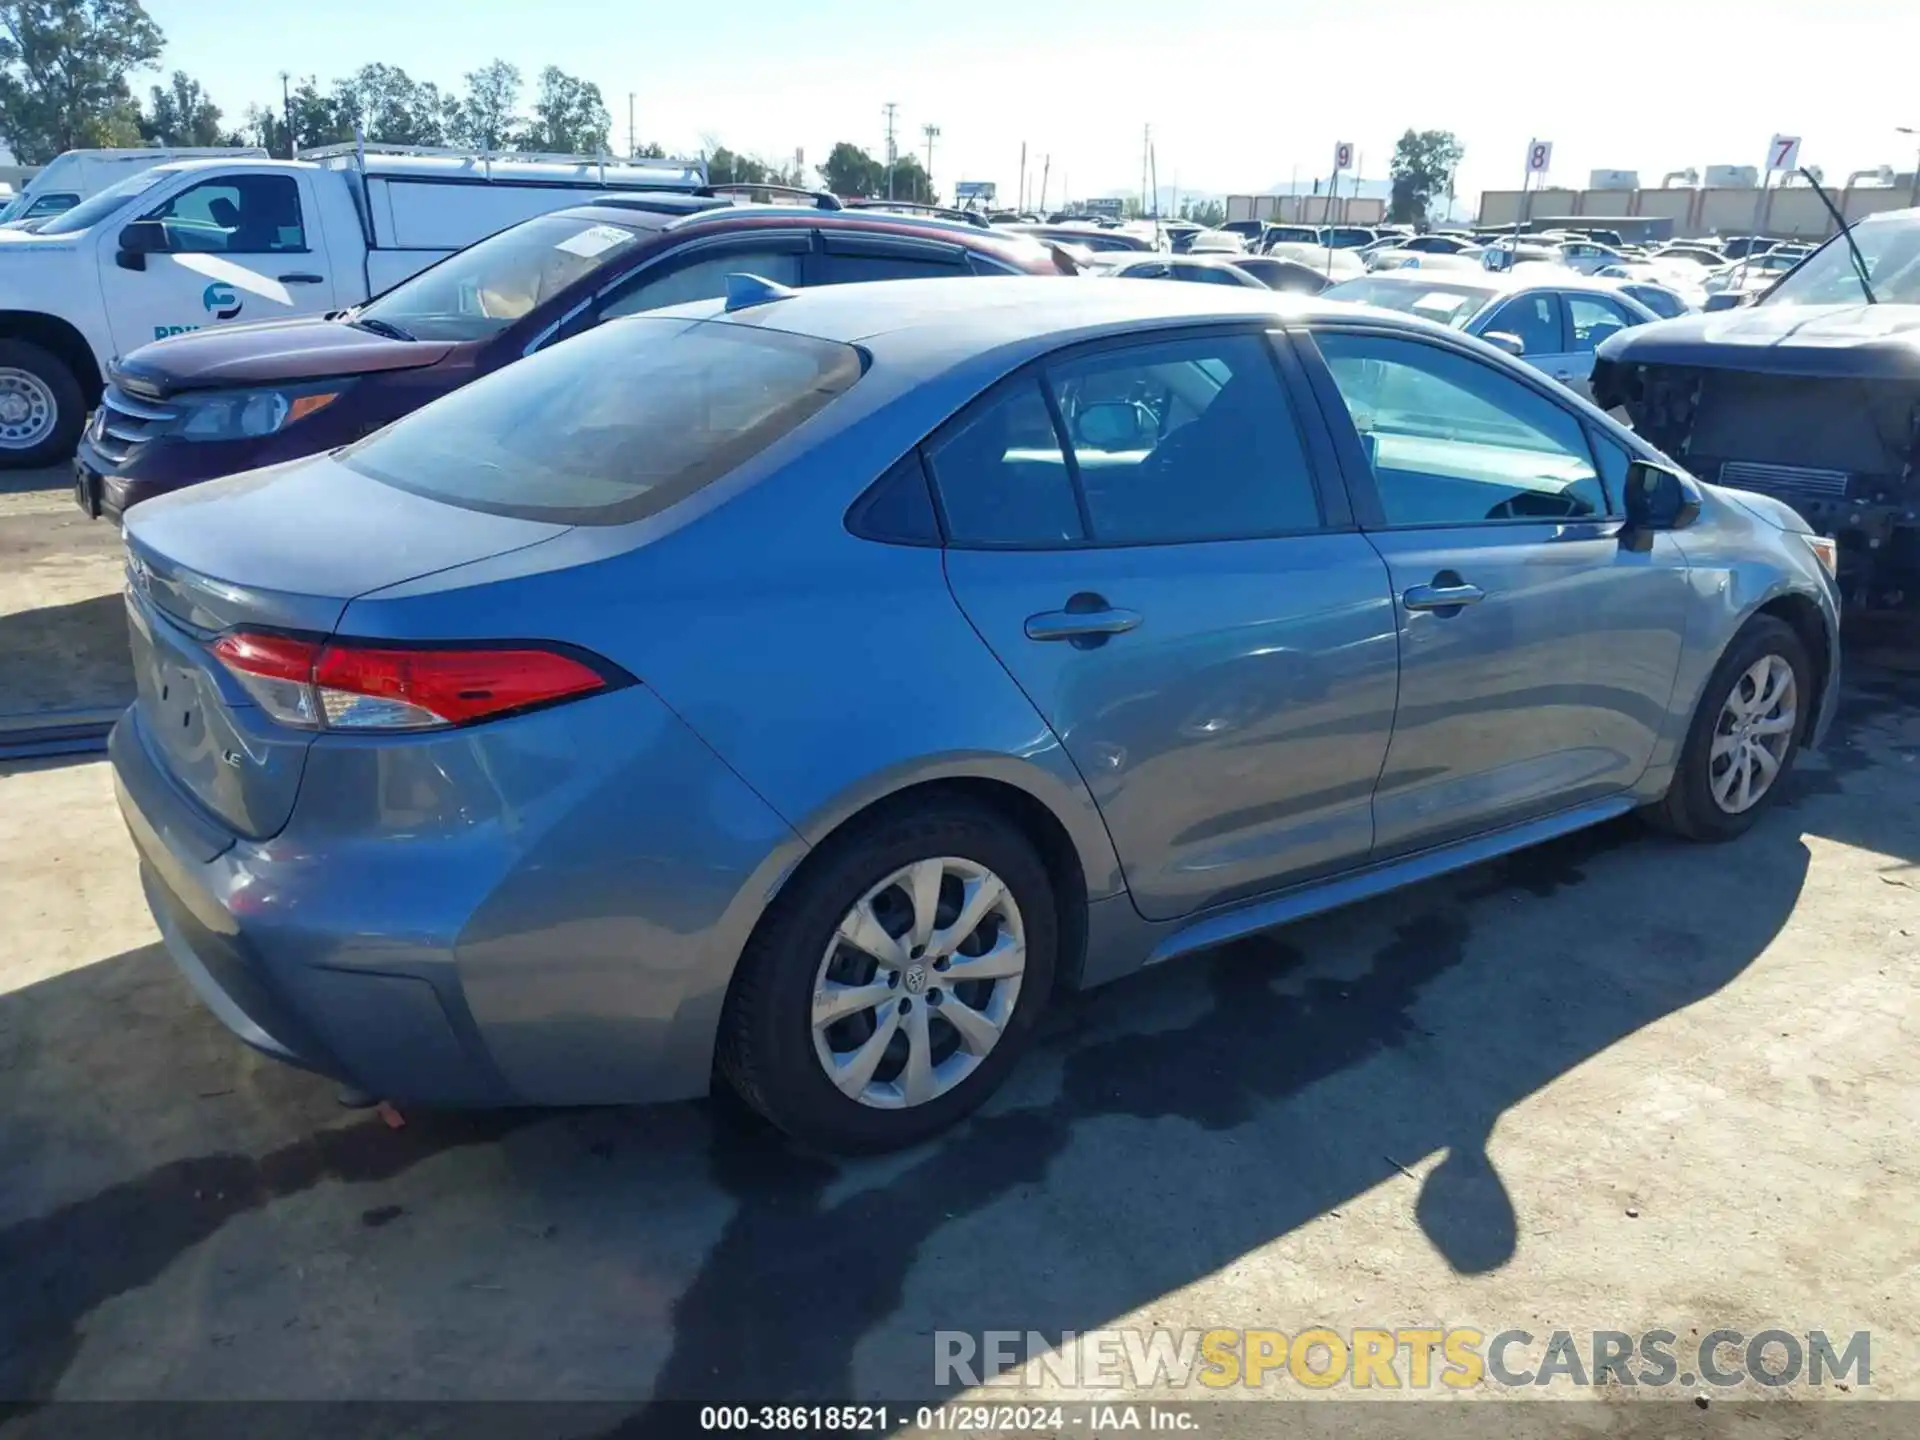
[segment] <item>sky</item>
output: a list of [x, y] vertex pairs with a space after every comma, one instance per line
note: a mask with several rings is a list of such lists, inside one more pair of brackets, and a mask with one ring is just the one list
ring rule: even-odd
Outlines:
[[1636, 169], [1645, 185], [1686, 166], [1760, 163], [1773, 133], [1801, 134], [1803, 163], [1820, 165], [1831, 182], [1883, 162], [1908, 171], [1920, 142], [1895, 130], [1920, 123], [1911, 65], [1920, 48], [1920, 5], [1892, 0], [1621, 1], [1555, 6], [1536, 0], [1215, 0], [1183, 5], [1161, 0], [813, 0], [728, 0], [719, 6], [604, 0], [344, 0], [275, 7], [267, 24], [259, 0], [145, 0], [168, 40], [160, 68], [187, 70], [235, 121], [248, 103], [277, 99], [282, 69], [322, 83], [376, 59], [458, 91], [466, 72], [504, 56], [529, 78], [549, 63], [598, 83], [614, 116], [614, 146], [625, 148], [630, 92], [639, 136], [681, 155], [715, 143], [771, 159], [803, 148], [810, 168], [843, 138], [880, 154], [886, 101], [896, 102], [898, 144], [926, 158], [925, 124], [938, 125], [931, 170], [944, 194], [956, 179], [993, 181], [1011, 199], [1025, 143], [1031, 196], [1048, 168], [1048, 200], [1140, 192], [1144, 127], [1151, 126], [1160, 185], [1207, 193], [1263, 192], [1326, 173], [1337, 141], [1354, 144], [1364, 177], [1384, 177], [1395, 138], [1407, 127], [1452, 129], [1465, 147], [1458, 192], [1516, 187], [1531, 138], [1553, 142], [1552, 181], [1583, 187], [1592, 168]]

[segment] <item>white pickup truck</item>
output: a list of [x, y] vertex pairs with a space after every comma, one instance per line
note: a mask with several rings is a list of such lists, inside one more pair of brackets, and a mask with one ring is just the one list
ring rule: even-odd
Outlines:
[[163, 164], [126, 178], [31, 231], [0, 229], [0, 470], [38, 467], [70, 457], [110, 360], [152, 340], [209, 326], [321, 314], [359, 304], [440, 259], [508, 225], [580, 201], [584, 194], [629, 189], [695, 190], [705, 181], [698, 161], [624, 161], [578, 156], [477, 154], [421, 148], [348, 145], [310, 152], [303, 160], [209, 159]]

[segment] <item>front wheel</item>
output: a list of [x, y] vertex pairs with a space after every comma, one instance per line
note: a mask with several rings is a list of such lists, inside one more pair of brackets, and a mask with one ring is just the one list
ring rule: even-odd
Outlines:
[[24, 340], [0, 339], [0, 469], [26, 469], [42, 467], [68, 458], [74, 453], [86, 416], [85, 400], [79, 384], [65, 362], [45, 348]]
[[830, 1151], [857, 1152], [892, 1149], [920, 1141], [955, 1123], [997, 1088], [1030, 1038], [1051, 989], [1058, 938], [1054, 894], [1045, 867], [1024, 834], [992, 811], [962, 802], [941, 802], [922, 812], [895, 814], [831, 842], [780, 896], [745, 950], [723, 1018], [719, 1052], [720, 1071], [747, 1102], [790, 1135]]
[[1692, 840], [1713, 841], [1731, 839], [1747, 831], [1778, 795], [1811, 722], [1812, 667], [1800, 637], [1786, 622], [1764, 614], [1748, 622], [1723, 654], [1705, 688], [1667, 794], [1647, 814], [1660, 827]]

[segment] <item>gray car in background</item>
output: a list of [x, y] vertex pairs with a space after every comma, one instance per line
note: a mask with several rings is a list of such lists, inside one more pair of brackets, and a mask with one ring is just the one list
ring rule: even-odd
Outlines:
[[477, 1106], [655, 1101], [705, 1093], [716, 1074], [782, 1128], [818, 1146], [857, 1151], [909, 1144], [958, 1121], [1002, 1083], [1058, 989], [1090, 986], [1325, 909], [1358, 901], [1636, 810], [1692, 839], [1731, 839], [1752, 825], [1832, 712], [1840, 664], [1831, 549], [1782, 504], [1699, 484], [1610, 418], [1475, 338], [1400, 315], [1244, 288], [1035, 278], [908, 280], [791, 290], [737, 274], [726, 298], [614, 320], [482, 378], [345, 448], [142, 503], [127, 518], [128, 610], [139, 696], [110, 739], [115, 783], [164, 945], [217, 1018], [260, 1051], [402, 1101]]
[[1525, 265], [1508, 272], [1437, 271], [1422, 269], [1381, 271], [1328, 288], [1323, 297], [1403, 312], [1488, 340], [1581, 395], [1587, 395], [1596, 346], [1615, 333], [1662, 318], [1619, 288], [1617, 282], [1589, 278], [1559, 266]]

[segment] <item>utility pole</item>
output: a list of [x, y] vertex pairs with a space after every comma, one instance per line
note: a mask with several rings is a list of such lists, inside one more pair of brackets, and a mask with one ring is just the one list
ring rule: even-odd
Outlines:
[[934, 142], [941, 132], [938, 126], [928, 122], [922, 127], [926, 140], [927, 151], [926, 170], [928, 192], [927, 197], [928, 203], [933, 203], [934, 195], [932, 180], [932, 171]]
[[635, 124], [635, 92], [630, 91], [628, 96], [629, 106], [629, 141], [628, 158], [633, 159], [637, 153], [637, 138]]
[[1026, 177], [1027, 155], [1027, 143], [1023, 141], [1021, 147], [1019, 174], [1019, 192], [1017, 206], [1018, 212], [1025, 213], [1027, 208]]
[[1038, 205], [1038, 210], [1044, 220], [1046, 212], [1046, 199], [1048, 191], [1048, 178], [1050, 174], [1050, 154], [1043, 159], [1043, 173]]
[[289, 88], [290, 74], [284, 70], [279, 73], [283, 89], [283, 120], [287, 130], [290, 159], [298, 159], [297, 139], [293, 127]]
[[890, 200], [894, 198], [894, 185], [897, 154], [895, 144], [895, 117], [898, 106], [896, 102], [886, 102], [883, 107], [886, 120], [886, 135], [885, 139], [887, 178], [887, 193], [886, 198]]
[[1144, 127], [1143, 136], [1141, 195], [1140, 213], [1143, 218], [1149, 214], [1147, 199], [1149, 172], [1149, 157], [1151, 145], [1151, 129], [1150, 124]]

